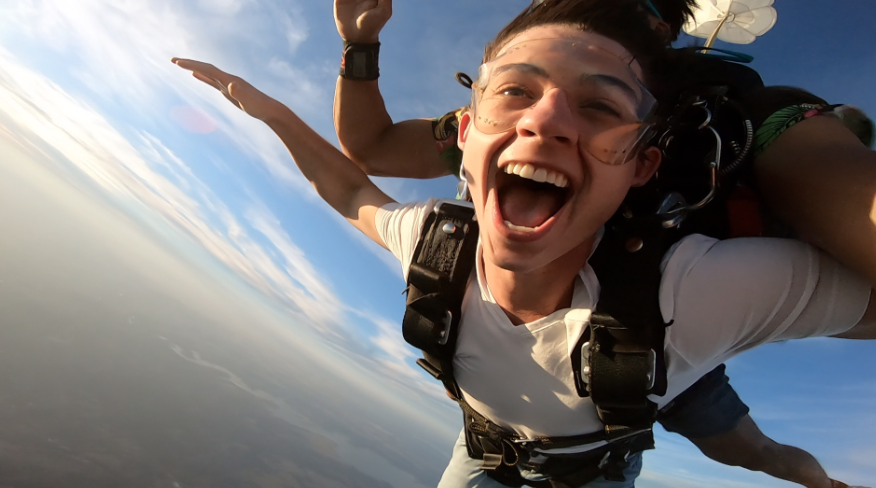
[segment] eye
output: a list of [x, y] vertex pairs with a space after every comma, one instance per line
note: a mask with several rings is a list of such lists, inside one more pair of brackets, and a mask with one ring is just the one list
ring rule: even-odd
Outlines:
[[532, 96], [531, 92], [526, 87], [519, 85], [505, 85], [496, 90], [496, 93], [503, 96], [512, 97], [531, 98]]
[[594, 110], [601, 113], [615, 117], [620, 118], [621, 114], [618, 109], [614, 107], [614, 105], [609, 102], [601, 100], [590, 100], [580, 104], [582, 109], [590, 110]]

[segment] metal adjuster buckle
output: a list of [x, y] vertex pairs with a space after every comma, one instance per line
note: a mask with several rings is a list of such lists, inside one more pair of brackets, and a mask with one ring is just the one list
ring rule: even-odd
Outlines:
[[482, 462], [481, 469], [486, 470], [494, 470], [503, 464], [503, 456], [500, 454], [484, 453]]
[[[616, 352], [616, 354], [640, 355], [644, 355], [648, 366], [648, 370], [645, 377], [646, 381], [646, 390], [651, 391], [656, 384], [657, 374], [657, 354], [652, 348], [646, 352]], [[580, 379], [583, 384], [589, 384], [592, 372], [590, 358], [591, 342], [585, 342], [580, 349], [581, 362]]]
[[657, 356], [656, 352], [651, 348], [646, 354], [649, 367], [649, 371], [646, 376], [647, 380], [647, 390], [651, 391], [654, 387], [656, 382], [657, 362]]
[[439, 332], [438, 337], [438, 343], [443, 346], [447, 344], [450, 336], [450, 331], [453, 318], [452, 313], [448, 310], [445, 315], [442, 321], [442, 328]]

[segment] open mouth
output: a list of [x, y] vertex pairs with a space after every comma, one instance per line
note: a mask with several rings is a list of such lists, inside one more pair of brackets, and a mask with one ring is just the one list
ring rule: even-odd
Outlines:
[[564, 206], [571, 194], [569, 177], [558, 172], [537, 167], [527, 163], [511, 163], [500, 170], [496, 178], [498, 204], [505, 226], [514, 231], [525, 233], [533, 233], [547, 222]]

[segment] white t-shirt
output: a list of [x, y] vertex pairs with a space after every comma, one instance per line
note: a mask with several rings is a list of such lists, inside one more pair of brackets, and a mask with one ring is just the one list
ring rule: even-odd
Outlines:
[[[667, 330], [665, 345], [669, 390], [664, 397], [651, 397], [661, 407], [721, 363], [738, 353], [764, 343], [803, 337], [833, 335], [847, 331], [860, 321], [869, 303], [870, 285], [816, 249], [797, 241], [777, 239], [738, 239], [721, 241], [694, 234], [680, 241], [664, 258], [659, 300], [664, 321], [675, 321]], [[559, 310], [547, 317], [515, 327], [490, 294], [479, 255], [476, 279], [471, 280], [466, 291], [454, 365], [456, 379], [470, 405], [489, 419], [524, 436], [563, 436], [596, 432], [603, 428], [591, 399], [578, 397], [569, 358], [572, 349], [586, 328], [599, 292], [598, 280], [589, 264], [580, 271], [574, 287], [572, 308]], [[436, 200], [404, 205], [390, 204], [377, 211], [376, 226], [387, 247], [400, 260], [405, 278], [423, 225]]]

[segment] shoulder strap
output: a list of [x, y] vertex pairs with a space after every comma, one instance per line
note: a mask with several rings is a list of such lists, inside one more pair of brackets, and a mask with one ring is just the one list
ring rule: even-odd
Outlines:
[[467, 283], [475, 264], [478, 235], [478, 225], [474, 217], [474, 209], [470, 203], [454, 200], [442, 200], [437, 203], [434, 210], [424, 224], [420, 240], [414, 253], [408, 274], [407, 303], [402, 325], [404, 339], [413, 346], [423, 351], [425, 357], [416, 363], [445, 385], [446, 389], [459, 398], [459, 391], [452, 373], [452, 360], [455, 349], [463, 299]]
[[656, 415], [656, 405], [647, 398], [648, 394], [664, 395], [667, 385], [664, 352], [665, 327], [659, 307], [660, 263], [669, 246], [667, 231], [660, 226], [642, 220], [634, 221], [619, 215], [608, 224], [604, 235], [590, 262], [599, 279], [600, 295], [591, 320], [590, 335], [583, 337], [581, 346], [573, 356], [573, 368], [579, 368], [586, 355], [589, 359], [589, 367], [585, 364], [576, 375], [580, 394], [590, 394], [607, 431], [635, 431], [652, 425]]

